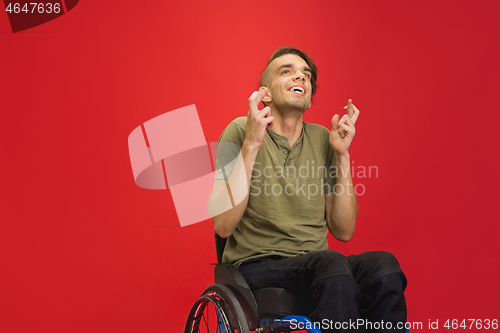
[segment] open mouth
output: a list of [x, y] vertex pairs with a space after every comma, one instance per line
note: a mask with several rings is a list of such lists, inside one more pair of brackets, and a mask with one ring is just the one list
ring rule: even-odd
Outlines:
[[301, 96], [304, 96], [305, 94], [305, 89], [303, 87], [299, 86], [293, 86], [288, 90], [290, 91]]

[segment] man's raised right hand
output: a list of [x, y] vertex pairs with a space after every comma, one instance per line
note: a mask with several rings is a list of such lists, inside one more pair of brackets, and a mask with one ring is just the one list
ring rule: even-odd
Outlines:
[[244, 145], [248, 145], [249, 148], [258, 149], [262, 146], [266, 134], [266, 130], [272, 129], [274, 119], [271, 115], [271, 110], [269, 106], [264, 107], [262, 110], [258, 110], [258, 105], [266, 95], [268, 92], [267, 88], [262, 88], [258, 91], [253, 92], [248, 100], [249, 110], [247, 117], [247, 122], [246, 135]]

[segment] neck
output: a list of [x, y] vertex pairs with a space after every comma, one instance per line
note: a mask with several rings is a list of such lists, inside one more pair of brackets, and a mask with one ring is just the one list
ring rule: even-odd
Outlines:
[[299, 138], [301, 134], [303, 126], [303, 111], [291, 110], [292, 111], [282, 112], [275, 108], [271, 108], [271, 114], [274, 118], [274, 123], [272, 128], [274, 132], [280, 135], [287, 137], [291, 148]]

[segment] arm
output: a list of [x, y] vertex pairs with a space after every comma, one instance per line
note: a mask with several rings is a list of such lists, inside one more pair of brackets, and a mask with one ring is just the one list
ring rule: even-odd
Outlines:
[[221, 238], [228, 238], [233, 232], [240, 220], [245, 210], [248, 203], [249, 194], [249, 190], [253, 167], [258, 150], [251, 147], [244, 143], [240, 154], [229, 179], [225, 180], [215, 180], [211, 196], [210, 196], [208, 208], [214, 224], [214, 229]]
[[233, 233], [241, 219], [248, 203], [251, 180], [253, 168], [258, 151], [263, 144], [266, 131], [272, 127], [274, 118], [270, 114], [270, 108], [266, 107], [259, 111], [257, 107], [267, 93], [267, 89], [261, 88], [258, 92], [254, 92], [248, 100], [249, 110], [247, 117], [247, 122], [246, 135], [242, 147], [241, 152], [230, 176], [228, 180], [215, 180], [213, 189], [208, 206], [209, 212], [214, 224], [215, 231], [223, 238], [227, 238]]
[[355, 224], [358, 213], [358, 204], [354, 190], [350, 168], [350, 161], [349, 148], [355, 134], [355, 129], [354, 125], [359, 115], [359, 110], [353, 105], [350, 99], [346, 108], [347, 112], [340, 121], [337, 114], [332, 117], [332, 130], [329, 137], [329, 143], [333, 150], [335, 165], [338, 171], [338, 177], [334, 191], [325, 195], [326, 207], [326, 217], [327, 225], [333, 237], [342, 241], [349, 241], [353, 236], [355, 229]]

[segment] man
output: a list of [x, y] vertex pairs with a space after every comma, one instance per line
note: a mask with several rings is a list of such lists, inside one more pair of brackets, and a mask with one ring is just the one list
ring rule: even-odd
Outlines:
[[[349, 148], [355, 134], [355, 125], [360, 113], [350, 99], [345, 109], [346, 113], [341, 119], [337, 113], [331, 118], [332, 129], [303, 121], [303, 113], [309, 108], [316, 89], [317, 69], [313, 61], [302, 51], [292, 48], [281, 48], [274, 53], [262, 75], [260, 89], [250, 96], [248, 115], [232, 121], [220, 137], [216, 179], [209, 205], [216, 233], [227, 240], [223, 260], [239, 268], [252, 290], [268, 287], [280, 287], [308, 299], [313, 309], [309, 315], [313, 321], [331, 324], [321, 327], [324, 333], [340, 327], [342, 331], [352, 331], [353, 325], [346, 325], [362, 318], [372, 326], [357, 326], [355, 331], [385, 331], [399, 332], [395, 328], [406, 321], [406, 306], [403, 292], [406, 286], [406, 279], [395, 257], [385, 252], [372, 252], [346, 257], [336, 251], [328, 250], [327, 232], [340, 241], [349, 241], [354, 233], [358, 207], [351, 176]], [[224, 143], [237, 145], [242, 150], [237, 158], [227, 158], [221, 148]], [[259, 111], [258, 106], [261, 102], [266, 106]]]

